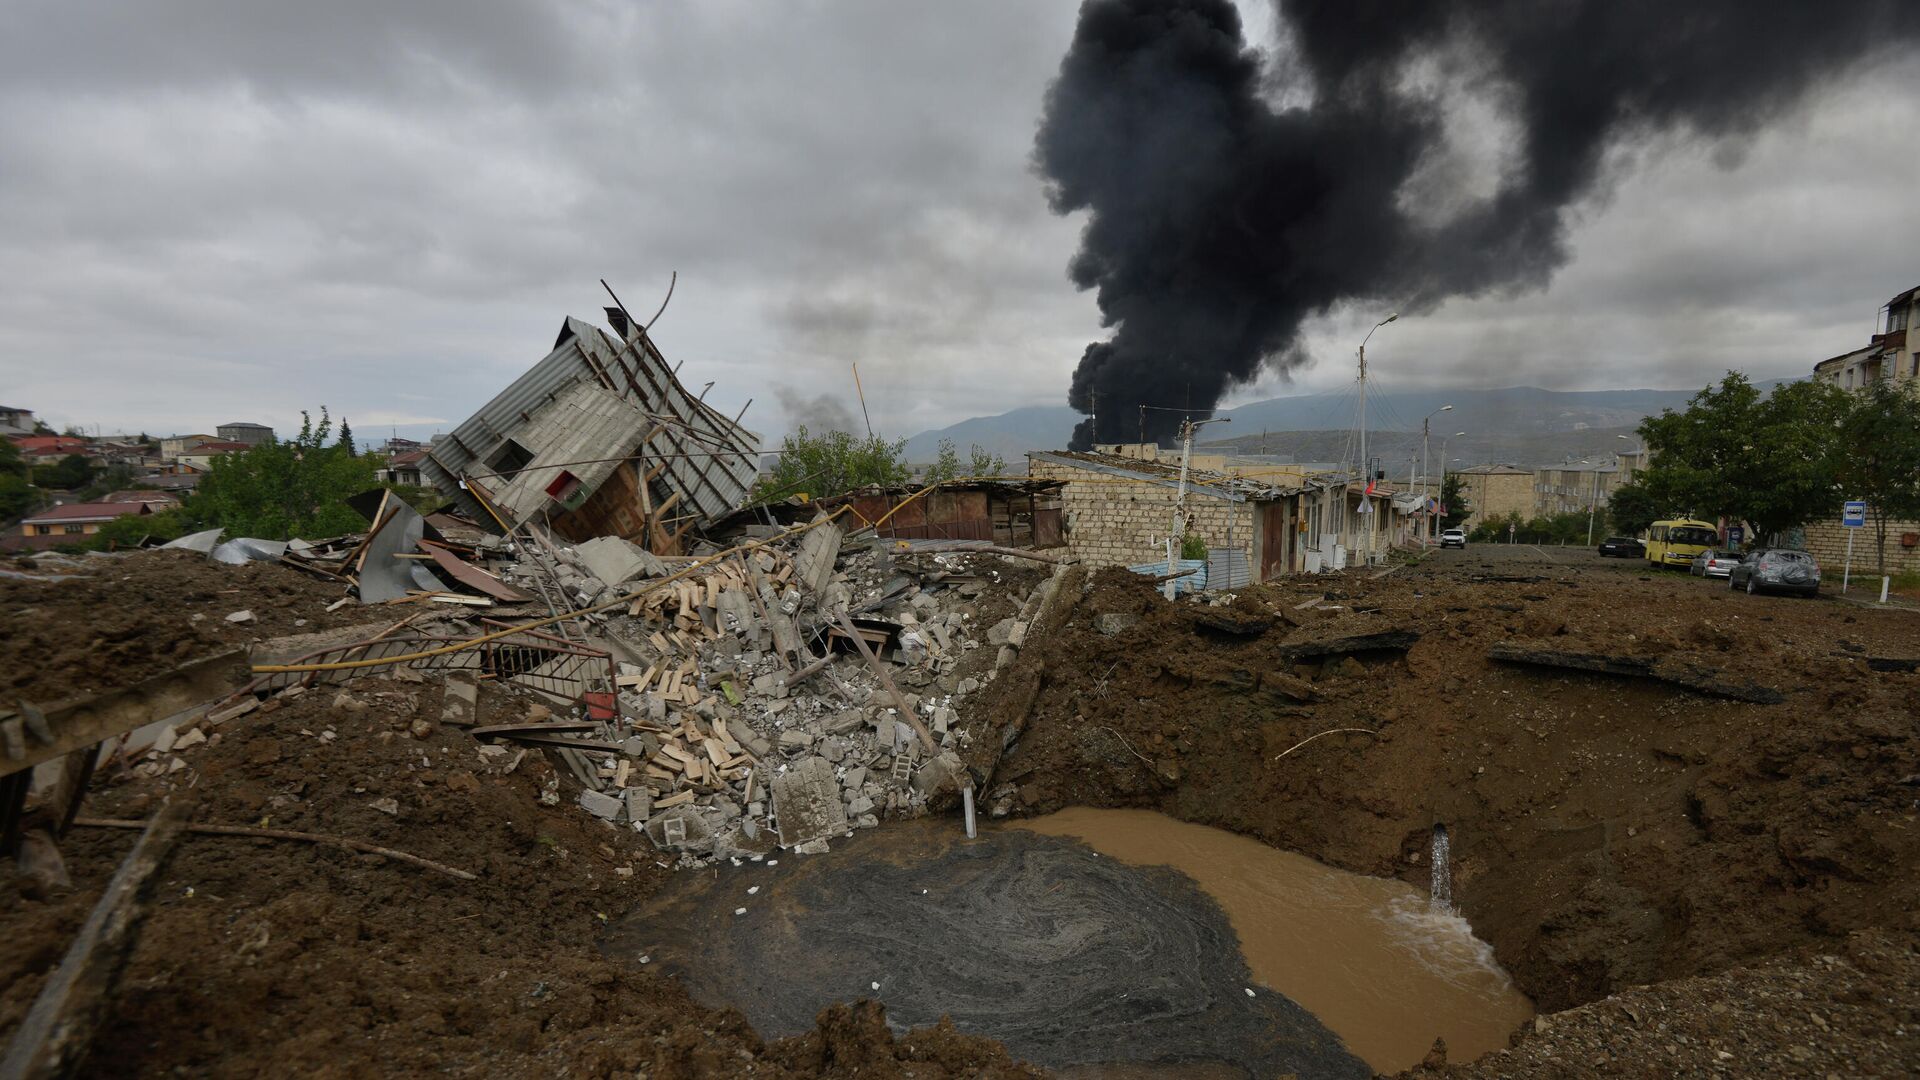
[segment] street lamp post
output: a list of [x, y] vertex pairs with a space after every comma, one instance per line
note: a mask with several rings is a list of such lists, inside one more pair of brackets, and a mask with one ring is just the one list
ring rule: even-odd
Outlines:
[[1363, 488], [1362, 515], [1366, 520], [1366, 543], [1365, 560], [1369, 565], [1372, 561], [1374, 533], [1370, 491], [1372, 483], [1372, 472], [1367, 451], [1367, 424], [1365, 347], [1373, 332], [1398, 318], [1397, 312], [1390, 312], [1387, 317], [1375, 325], [1363, 338], [1358, 350], [1359, 412], [1359, 438], [1360, 462], [1366, 483]]
[[[1428, 478], [1428, 452], [1430, 432], [1430, 419], [1440, 413], [1453, 410], [1454, 406], [1447, 404], [1423, 417], [1423, 429], [1420, 472], [1421, 480], [1420, 489], [1423, 496], [1429, 495]], [[1426, 542], [1431, 543], [1433, 531], [1433, 523], [1429, 514], [1426, 533]]]
[[1460, 431], [1444, 438], [1440, 463], [1441, 468], [1440, 479], [1440, 484], [1436, 493], [1437, 499], [1444, 499], [1444, 494], [1448, 460], [1447, 454], [1448, 446], [1452, 437], [1464, 437], [1468, 433]]

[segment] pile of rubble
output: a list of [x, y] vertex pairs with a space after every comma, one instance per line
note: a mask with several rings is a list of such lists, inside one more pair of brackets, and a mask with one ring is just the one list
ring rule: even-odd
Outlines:
[[521, 546], [503, 579], [518, 582], [548, 575], [572, 602], [588, 607], [631, 595], [631, 602], [589, 616], [595, 643], [618, 657], [615, 716], [571, 725], [580, 737], [554, 746], [551, 725], [480, 728], [477, 736], [548, 740], [582, 785], [577, 802], [591, 814], [641, 830], [660, 848], [681, 853], [683, 864], [763, 858], [782, 847], [805, 853], [825, 851], [830, 838], [877, 825], [883, 815], [921, 814], [932, 797], [970, 784], [959, 755], [965, 737], [954, 721], [957, 701], [992, 678], [995, 646], [1017, 637], [1015, 619], [1003, 619], [984, 630], [982, 616], [1004, 582], [1020, 576], [997, 556], [912, 553], [911, 546], [845, 536], [837, 523], [823, 518], [798, 535], [765, 536], [732, 552], [663, 559], [615, 537], [576, 546]]

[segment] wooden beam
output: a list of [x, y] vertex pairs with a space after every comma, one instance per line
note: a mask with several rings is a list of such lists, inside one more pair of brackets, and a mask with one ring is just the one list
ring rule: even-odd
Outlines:
[[107, 1016], [121, 969], [137, 938], [145, 891], [182, 833], [188, 800], [177, 794], [167, 799], [109, 882], [103, 894], [11, 1040], [5, 1058], [0, 1060], [0, 1076], [12, 1080], [39, 1080], [74, 1075], [89, 1050], [93, 1034]]

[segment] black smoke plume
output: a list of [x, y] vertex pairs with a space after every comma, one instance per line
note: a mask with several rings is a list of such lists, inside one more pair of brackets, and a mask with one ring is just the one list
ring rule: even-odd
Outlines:
[[[1204, 417], [1230, 387], [1254, 379], [1263, 363], [1296, 364], [1302, 320], [1344, 302], [1368, 299], [1418, 312], [1452, 296], [1540, 287], [1567, 258], [1565, 210], [1604, 181], [1606, 153], [1629, 140], [1665, 132], [1738, 144], [1818, 83], [1920, 32], [1920, 13], [1903, 0], [1456, 0], [1279, 0], [1279, 60], [1270, 66], [1244, 39], [1238, 12], [1228, 0], [1085, 0], [1070, 48], [1047, 95], [1034, 155], [1055, 213], [1091, 212], [1069, 277], [1096, 295], [1111, 338], [1088, 346], [1074, 375], [1068, 402], [1091, 417], [1076, 428], [1073, 446], [1135, 439], [1142, 405], [1187, 408]], [[1431, 157], [1448, 153], [1443, 99], [1408, 76], [1422, 63], [1488, 92], [1512, 135], [1496, 186], [1479, 197], [1459, 196], [1441, 221], [1408, 208], [1405, 197]], [[1178, 426], [1179, 412], [1148, 411], [1143, 433], [1155, 441]]]

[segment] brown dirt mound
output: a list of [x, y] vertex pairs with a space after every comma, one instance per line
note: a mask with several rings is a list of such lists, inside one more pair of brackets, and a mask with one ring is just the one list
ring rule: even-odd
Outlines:
[[[1243, 833], [1351, 870], [1426, 884], [1430, 828], [1442, 821], [1452, 830], [1456, 900], [1523, 989], [1546, 1011], [1586, 1002], [1627, 986], [1706, 973], [1870, 927], [1920, 931], [1920, 823], [1912, 777], [1920, 768], [1920, 741], [1911, 718], [1920, 698], [1920, 675], [1870, 670], [1865, 657], [1920, 657], [1920, 619], [1826, 602], [1757, 599], [1672, 578], [1576, 567], [1520, 576], [1467, 566], [1244, 591], [1230, 609], [1242, 619], [1273, 618], [1269, 631], [1247, 638], [1196, 624], [1193, 604], [1160, 602], [1141, 579], [1119, 571], [1096, 575], [1087, 596], [972, 705], [974, 765], [989, 769], [1005, 737], [1015, 738], [986, 792], [1023, 813], [1076, 805], [1148, 807]], [[1556, 649], [1659, 655], [1783, 690], [1785, 704], [1764, 706], [1703, 698], [1651, 680], [1537, 672], [1487, 660], [1488, 645], [1513, 640], [1548, 642]], [[1404, 627], [1423, 635], [1410, 651], [1291, 661], [1290, 645]], [[1119, 611], [1141, 620], [1110, 638], [1094, 630], [1096, 617]], [[1348, 726], [1377, 733], [1328, 735], [1275, 760], [1310, 735]], [[1317, 594], [1341, 611], [1301, 610]]]
[[[0, 677], [0, 700], [23, 698], [42, 703], [90, 695], [158, 675], [188, 661], [264, 638], [368, 621], [367, 609], [355, 603], [329, 615], [324, 607], [345, 595], [341, 586], [283, 566], [261, 562], [229, 567], [188, 551], [155, 551], [86, 560], [83, 572], [48, 581], [0, 577], [0, 653], [11, 660]], [[224, 616], [243, 609], [252, 611], [255, 620], [242, 624], [227, 623]], [[411, 609], [393, 615], [396, 622]]]
[[[764, 1044], [735, 1011], [701, 1008], [676, 983], [595, 950], [601, 926], [654, 891], [666, 876], [642, 837], [598, 823], [571, 805], [541, 806], [538, 796], [561, 782], [540, 754], [529, 753], [511, 774], [482, 758], [470, 736], [446, 729], [417, 740], [405, 732], [414, 717], [438, 715], [439, 690], [431, 685], [365, 679], [347, 691], [317, 690], [226, 726], [215, 741], [188, 752], [192, 768], [173, 777], [198, 795], [193, 820], [321, 832], [386, 845], [480, 874], [472, 883], [333, 847], [228, 837], [186, 836], [157, 880], [153, 905], [118, 991], [115, 1016], [95, 1044], [87, 1069], [97, 1075], [382, 1075], [435, 1072], [459, 1075], [718, 1075], [1031, 1076], [995, 1044], [939, 1027], [894, 1038], [870, 1003], [827, 1010], [813, 1034]], [[135, 834], [82, 828], [64, 845], [78, 891], [45, 903], [20, 897], [10, 873], [0, 875], [0, 1038], [16, 1025]], [[132, 780], [91, 796], [86, 814], [138, 817], [150, 811], [163, 781]], [[396, 814], [372, 805], [391, 798]]]

